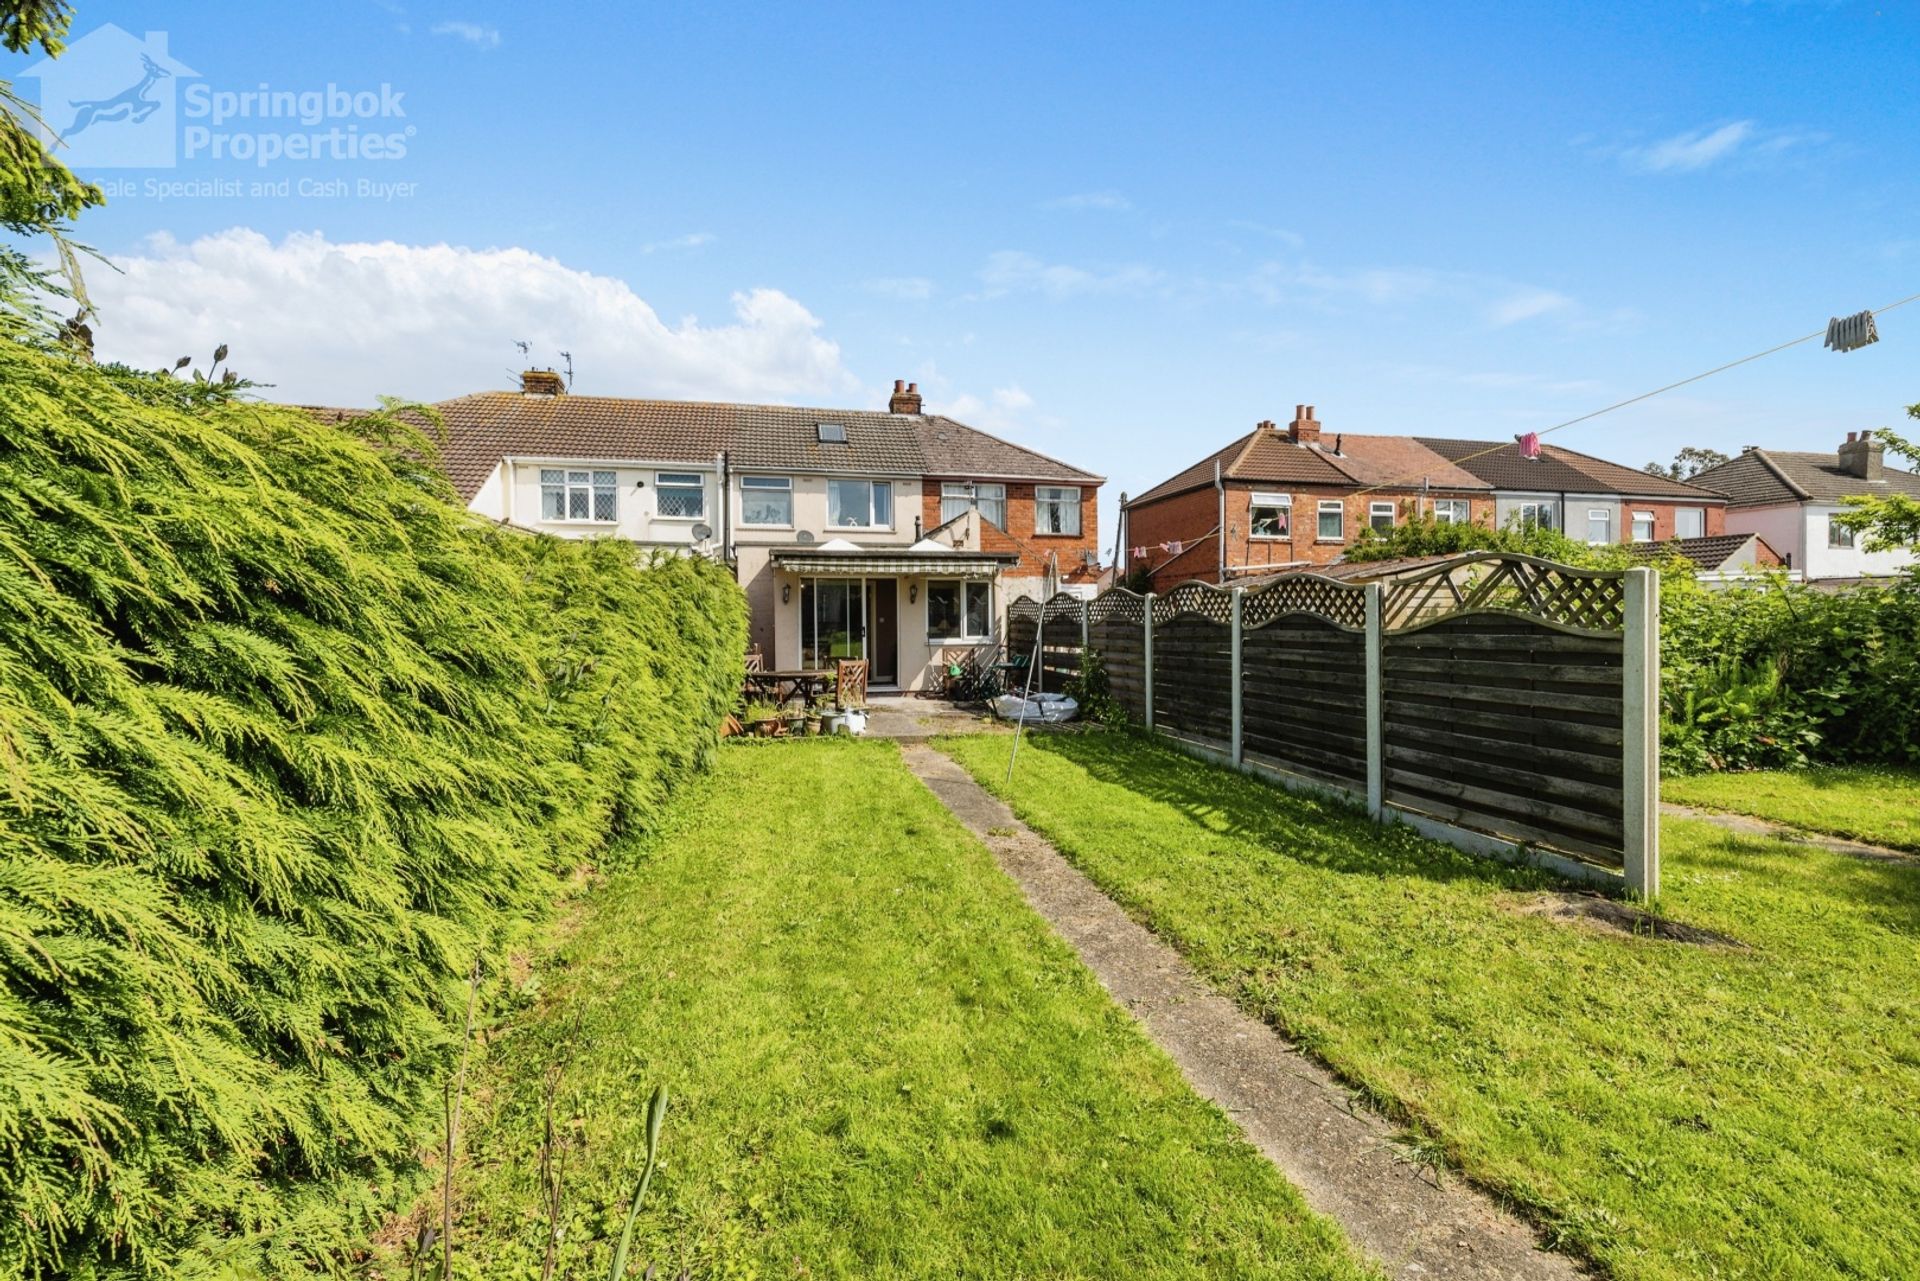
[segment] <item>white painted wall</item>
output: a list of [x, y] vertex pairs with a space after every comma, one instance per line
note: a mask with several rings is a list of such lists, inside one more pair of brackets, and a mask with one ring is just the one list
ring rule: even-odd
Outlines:
[[[472, 510], [520, 527], [565, 537], [612, 536], [650, 545], [693, 546], [693, 526], [704, 523], [719, 532], [717, 473], [713, 463], [615, 461], [583, 458], [567, 459], [512, 458], [504, 461], [469, 505]], [[542, 519], [541, 469], [614, 471], [616, 515], [615, 521], [553, 521]], [[657, 511], [655, 492], [658, 472], [691, 473], [701, 476], [706, 500], [703, 514], [696, 518], [663, 517]]]
[[1757, 533], [1779, 552], [1790, 557], [1790, 565], [1808, 579], [1852, 578], [1895, 574], [1916, 563], [1913, 551], [1867, 552], [1859, 547], [1837, 548], [1828, 546], [1830, 518], [1846, 510], [1845, 505], [1809, 503], [1729, 510], [1726, 519], [1728, 532]]
[[1789, 567], [1795, 570], [1804, 570], [1806, 563], [1803, 512], [1798, 504], [1771, 507], [1727, 509], [1724, 527], [1728, 533], [1757, 534], [1777, 552], [1788, 560]]

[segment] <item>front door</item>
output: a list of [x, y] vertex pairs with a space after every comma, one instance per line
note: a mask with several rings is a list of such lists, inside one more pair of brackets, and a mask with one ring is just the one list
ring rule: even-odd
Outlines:
[[892, 579], [876, 579], [869, 582], [868, 591], [870, 619], [868, 654], [870, 680], [877, 684], [895, 684], [898, 677], [897, 652], [897, 582]]

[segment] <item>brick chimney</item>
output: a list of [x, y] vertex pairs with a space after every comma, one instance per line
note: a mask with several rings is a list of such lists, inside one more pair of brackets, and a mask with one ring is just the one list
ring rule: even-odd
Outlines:
[[1840, 470], [1848, 475], [1874, 483], [1883, 480], [1884, 445], [1870, 432], [1864, 431], [1859, 433], [1849, 432], [1846, 441], [1838, 448], [1838, 465]]
[[917, 383], [896, 379], [893, 391], [889, 401], [889, 413], [918, 415], [922, 413], [922, 398], [917, 389]]
[[1314, 415], [1314, 407], [1309, 405], [1297, 405], [1295, 418], [1288, 428], [1289, 438], [1298, 444], [1313, 444], [1318, 442], [1321, 432], [1321, 425]]
[[528, 369], [521, 374], [521, 392], [526, 395], [549, 396], [556, 396], [565, 394], [566, 389], [564, 380], [560, 374], [551, 370]]

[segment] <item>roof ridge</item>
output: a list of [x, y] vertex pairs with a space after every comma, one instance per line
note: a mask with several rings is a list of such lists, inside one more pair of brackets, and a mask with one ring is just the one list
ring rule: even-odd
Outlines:
[[1223, 465], [1221, 471], [1222, 477], [1235, 476], [1235, 472], [1245, 461], [1260, 438], [1261, 426], [1257, 426], [1236, 442], [1231, 442], [1217, 453], [1222, 454], [1233, 449], [1236, 443], [1239, 447], [1231, 462]]
[[1802, 502], [1811, 501], [1811, 494], [1787, 474], [1785, 470], [1772, 460], [1764, 449], [1757, 447], [1751, 451], [1765, 468]]
[[1042, 460], [1077, 473], [1104, 484], [1106, 477], [1092, 472], [1054, 456], [943, 414], [909, 416], [943, 422], [984, 437]]

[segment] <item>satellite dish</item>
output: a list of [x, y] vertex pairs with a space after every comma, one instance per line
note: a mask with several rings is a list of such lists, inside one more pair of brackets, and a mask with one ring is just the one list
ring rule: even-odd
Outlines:
[[812, 545], [816, 540], [814, 534], [809, 531], [801, 530], [796, 533], [795, 538], [796, 543], [800, 545]]
[[697, 523], [691, 527], [692, 537], [697, 541], [705, 541], [713, 536], [713, 529], [705, 523]]

